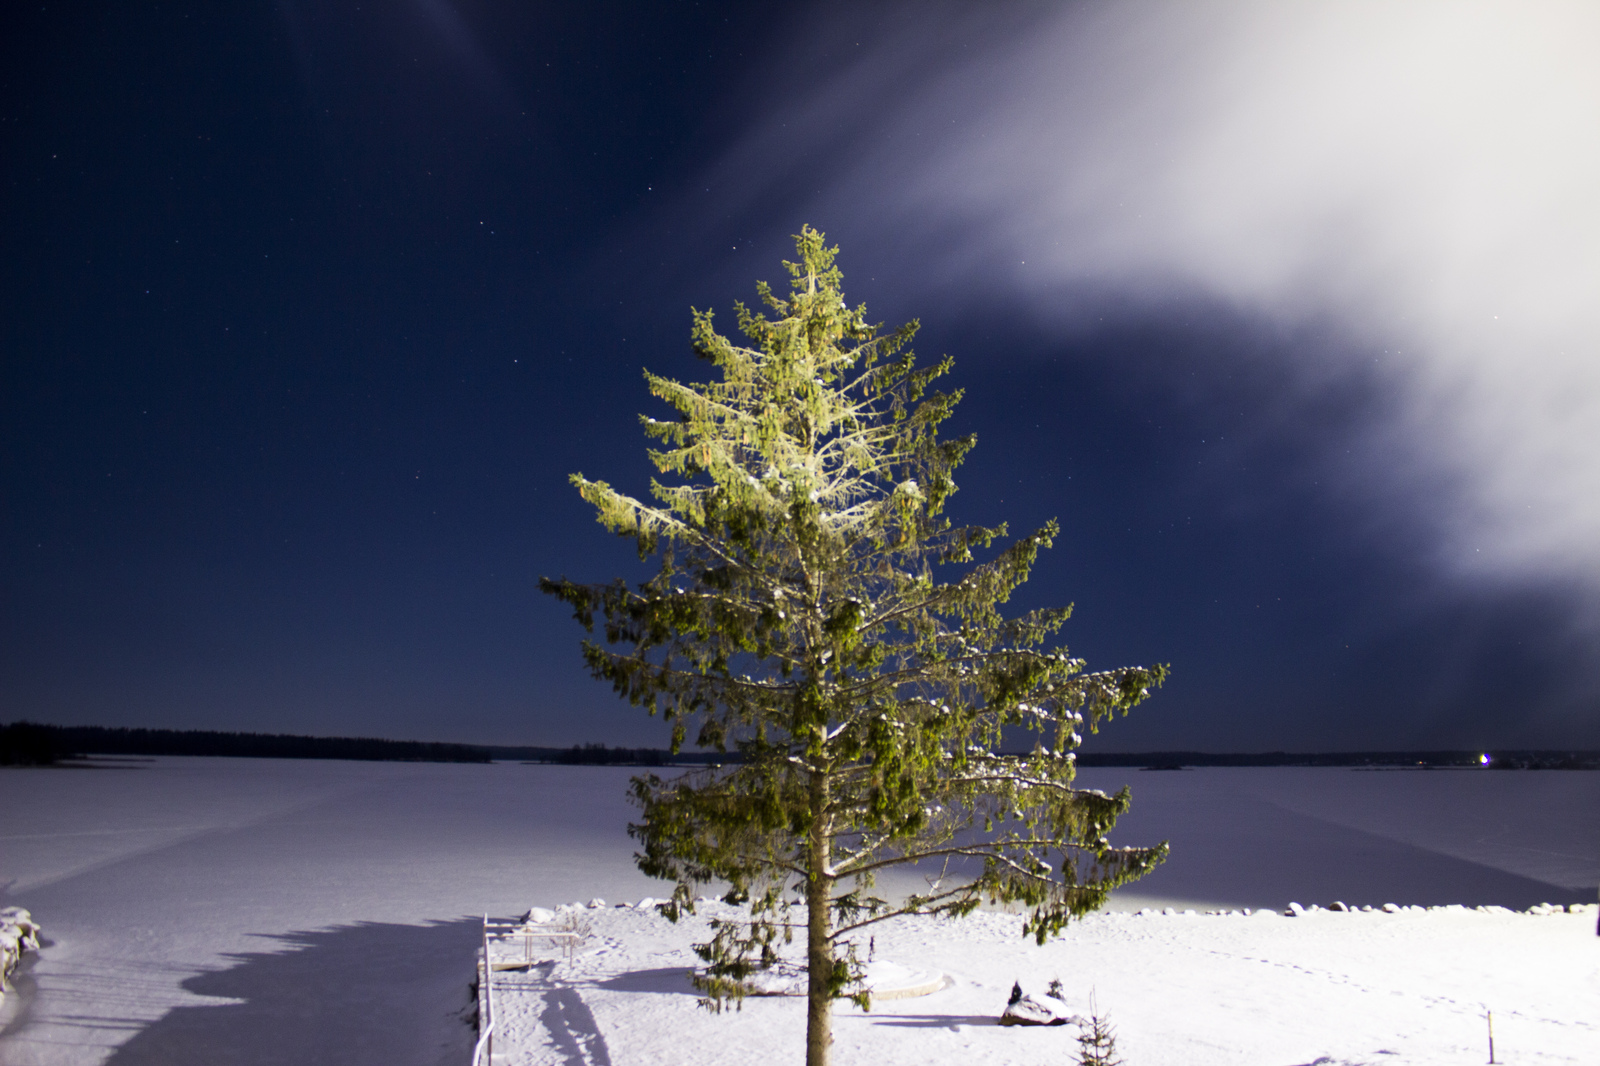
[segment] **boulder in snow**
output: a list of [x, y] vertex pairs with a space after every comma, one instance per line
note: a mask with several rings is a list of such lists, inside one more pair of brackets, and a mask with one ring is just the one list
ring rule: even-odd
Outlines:
[[0, 997], [11, 974], [20, 963], [25, 952], [38, 950], [40, 929], [27, 910], [19, 907], [7, 907], [0, 910]]
[[1080, 1019], [1065, 1012], [1065, 1005], [1050, 997], [1035, 998], [1024, 994], [1019, 982], [1015, 982], [1008, 1003], [998, 1023], [1004, 1026], [1058, 1026], [1072, 1023], [1076, 1024]]

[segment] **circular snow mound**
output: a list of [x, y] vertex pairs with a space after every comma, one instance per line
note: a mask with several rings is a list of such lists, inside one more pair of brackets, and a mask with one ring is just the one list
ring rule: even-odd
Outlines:
[[947, 986], [951, 981], [947, 975], [939, 971], [913, 970], [889, 961], [867, 963], [864, 983], [874, 1000], [891, 1000], [915, 998], [931, 994]]

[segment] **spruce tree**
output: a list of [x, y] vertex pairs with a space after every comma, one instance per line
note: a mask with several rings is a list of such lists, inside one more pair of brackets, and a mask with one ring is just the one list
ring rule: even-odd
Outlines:
[[[751, 973], [776, 961], [779, 942], [804, 931], [808, 977], [807, 1064], [828, 1063], [832, 1001], [847, 996], [868, 1007], [850, 935], [875, 922], [908, 913], [966, 915], [987, 900], [1026, 908], [1025, 932], [1041, 942], [1164, 859], [1167, 847], [1115, 848], [1106, 837], [1130, 797], [1072, 788], [1080, 732], [1138, 703], [1167, 676], [1163, 665], [1092, 672], [1053, 641], [1071, 607], [1002, 615], [1002, 606], [1058, 532], [1056, 522], [1008, 544], [1006, 527], [955, 526], [944, 514], [956, 469], [976, 439], [938, 435], [962, 393], [934, 390], [952, 360], [919, 368], [909, 348], [917, 322], [887, 331], [844, 302], [834, 249], [808, 226], [800, 232], [787, 295], [756, 286], [769, 314], [735, 304], [743, 346], [716, 332], [711, 311], [693, 311], [693, 349], [716, 368], [717, 380], [688, 384], [646, 372], [649, 392], [677, 410], [675, 419], [642, 418], [656, 471], [649, 503], [576, 473], [571, 480], [608, 529], [635, 540], [642, 558], [659, 557], [659, 573], [637, 586], [541, 580], [591, 633], [600, 618], [605, 640], [583, 642], [588, 668], [629, 700], [672, 722], [674, 744], [738, 753], [728, 764], [673, 778], [635, 777], [637, 862], [645, 873], [677, 882], [667, 916], [693, 912], [698, 887], [721, 881], [749, 917], [714, 921], [696, 984], [714, 1010], [741, 998]], [[955, 872], [907, 899], [875, 896], [874, 875], [890, 866], [919, 862], [943, 863]], [[1002, 753], [1027, 739], [1026, 754]]]
[[1079, 1048], [1079, 1066], [1124, 1066], [1123, 1060], [1117, 1057], [1115, 1028], [1111, 1026], [1107, 1017], [1099, 1012], [1093, 993], [1090, 994], [1090, 1018], [1081, 1024], [1078, 1038]]

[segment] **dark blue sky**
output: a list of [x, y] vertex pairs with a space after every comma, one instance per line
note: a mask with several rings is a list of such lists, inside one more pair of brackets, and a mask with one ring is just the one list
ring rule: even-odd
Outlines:
[[[1033, 8], [963, 9], [726, 4], [281, 3], [110, 3], [8, 8], [0, 35], [0, 719], [542, 744], [662, 742], [664, 732], [581, 671], [576, 624], [535, 589], [540, 574], [599, 580], [640, 571], [630, 546], [605, 534], [564, 480], [571, 470], [640, 488], [648, 472], [635, 416], [649, 408], [639, 368], [703, 377], [687, 346], [690, 304], [727, 312], [779, 266], [804, 221], [840, 242], [848, 295], [888, 322], [920, 317], [924, 358], [950, 353], [966, 396], [952, 427], [981, 441], [959, 478], [956, 517], [1025, 529], [1057, 515], [1065, 531], [1016, 605], [1076, 602], [1067, 642], [1095, 666], [1166, 660], [1174, 676], [1159, 696], [1091, 742], [1099, 750], [1600, 746], [1593, 581], [1586, 565], [1493, 522], [1441, 523], [1503, 503], [1439, 457], [1471, 411], [1441, 427], [1415, 416], [1416, 365], [1386, 361], [1402, 334], [1350, 327], [1349, 302], [1302, 307], [1266, 283], [1233, 288], [1152, 258], [1146, 231], [1089, 224], [1094, 193], [1070, 211], [1008, 191], [1019, 173], [1061, 175], [1024, 120], [1038, 103], [1000, 75], [1054, 68], [1038, 41], [1103, 41], [1116, 27], [1055, 21]], [[1163, 140], [1115, 97], [1128, 79], [1080, 65], [1064, 96], [1093, 120], [1069, 156]], [[1480, 531], [1508, 562], [1486, 575], [1447, 561]], [[1118, 69], [1136, 70], [1162, 43], [1123, 34]], [[1297, 203], [1292, 172], [1273, 191]]]

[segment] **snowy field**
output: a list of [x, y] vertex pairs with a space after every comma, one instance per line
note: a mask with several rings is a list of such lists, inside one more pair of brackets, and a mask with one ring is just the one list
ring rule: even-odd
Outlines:
[[[879, 1066], [1076, 1063], [1077, 1027], [1010, 1028], [996, 1024], [1014, 981], [1041, 1003], [1053, 977], [1064, 984], [1065, 1014], [1089, 1015], [1091, 995], [1117, 1032], [1117, 1052], [1131, 1066], [1423, 1066], [1488, 1062], [1487, 1009], [1493, 1011], [1497, 1063], [1600, 1063], [1600, 947], [1592, 904], [1584, 913], [1537, 915], [1444, 908], [1393, 913], [1227, 914], [1098, 914], [1042, 948], [1021, 938], [1019, 917], [984, 912], [959, 921], [908, 919], [884, 923], [874, 931], [876, 956], [914, 974], [944, 973], [951, 983], [929, 996], [878, 1003], [868, 1014], [846, 1004], [835, 1009], [835, 1062]], [[715, 1016], [699, 1008], [687, 974], [696, 961], [687, 944], [707, 937], [703, 923], [672, 925], [654, 913], [610, 908], [582, 913], [592, 928], [586, 953], [495, 977], [497, 1062], [510, 1066], [551, 1066], [588, 1063], [730, 1066], [803, 1060], [805, 1005], [803, 998], [751, 997], [739, 1012]]]
[[[0, 904], [28, 907], [48, 941], [4, 1003], [0, 1065], [321, 1063], [378, 1066], [465, 1062], [471, 1046], [469, 986], [482, 913], [506, 916], [579, 899], [633, 900], [666, 892], [632, 868], [624, 769], [164, 758], [119, 769], [7, 769], [0, 772]], [[940, 932], [900, 930], [877, 937], [879, 955], [950, 971], [958, 983], [934, 996], [898, 1004], [908, 1021], [889, 1025], [889, 1005], [867, 1017], [840, 1010], [841, 1063], [897, 1055], [906, 1062], [1064, 1061], [1049, 1032], [1011, 1049], [967, 1050], [1013, 977], [1060, 975], [1074, 997], [1096, 986], [1131, 1064], [1205, 1060], [1203, 1053], [1288, 1066], [1330, 1055], [1371, 1062], [1485, 1062], [1471, 1027], [1448, 1039], [1440, 1021], [1428, 1047], [1465, 1049], [1458, 1058], [1428, 1058], [1405, 1038], [1382, 996], [1457, 1004], [1434, 1012], [1470, 1020], [1493, 988], [1472, 977], [1474, 958], [1504, 986], [1509, 1061], [1600, 1061], [1592, 1024], [1600, 1001], [1593, 916], [1313, 914], [1309, 919], [1102, 916], [1044, 950], [1004, 935], [1005, 915]], [[1110, 789], [1131, 782], [1136, 804], [1117, 835], [1127, 843], [1172, 839], [1173, 859], [1111, 908], [1281, 909], [1288, 903], [1527, 905], [1593, 901], [1600, 860], [1600, 773], [1253, 769], [1179, 772], [1085, 771], [1080, 783]], [[763, 1001], [730, 1018], [696, 1015], [680, 981], [689, 932], [635, 911], [605, 910], [604, 923], [646, 923], [655, 933], [612, 937], [632, 946], [583, 956], [562, 983], [558, 1010], [597, 1019], [588, 1043], [555, 1044], [543, 1062], [702, 1062], [647, 1019], [670, 1016], [733, 1046], [761, 1010], [781, 1022], [795, 1000]], [[1518, 1012], [1550, 1022], [1536, 1049], [1512, 1040]], [[1543, 1013], [1518, 1005], [1530, 987]], [[529, 1056], [560, 1026], [527, 1041]]]

